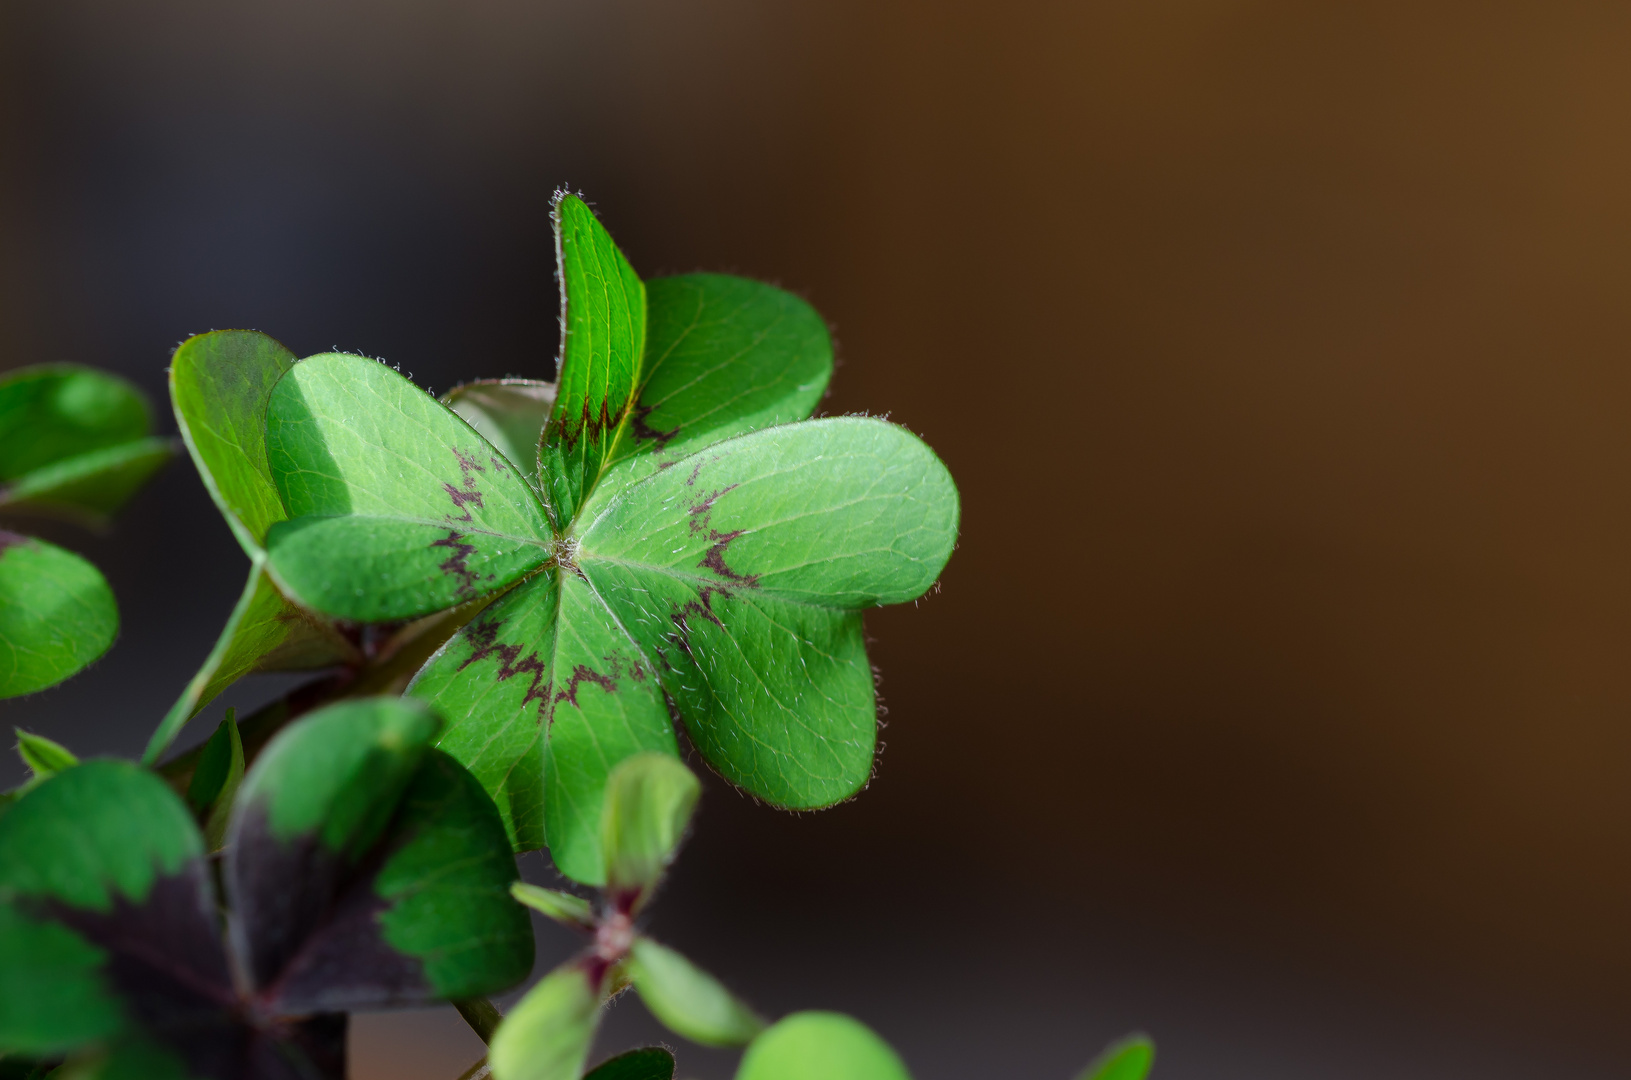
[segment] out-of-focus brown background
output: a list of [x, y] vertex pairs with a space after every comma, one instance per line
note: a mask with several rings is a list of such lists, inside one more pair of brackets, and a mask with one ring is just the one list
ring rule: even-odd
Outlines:
[[[937, 596], [870, 620], [890, 718], [878, 779], [859, 801], [818, 815], [784, 816], [714, 785], [654, 926], [771, 1013], [812, 1005], [854, 1010], [899, 1046], [919, 1077], [1067, 1077], [1112, 1037], [1141, 1026], [1160, 1040], [1156, 1078], [1631, 1076], [1631, 873], [1631, 8], [1597, 3], [1029, 3], [296, 0], [282, 4], [5, 0], [0, 23], [0, 366], [69, 358], [125, 371], [162, 403], [167, 350], [187, 333], [253, 325], [307, 353], [338, 346], [385, 357], [439, 390], [466, 376], [548, 373], [555, 331], [546, 199], [563, 182], [585, 191], [643, 274], [712, 267], [778, 281], [808, 297], [833, 321], [843, 360], [827, 410], [886, 412], [938, 448], [964, 491], [964, 537]], [[241, 582], [242, 558], [183, 461], [102, 538], [47, 528], [107, 567], [125, 613], [124, 639], [99, 667], [58, 690], [0, 708], [0, 717], [95, 751], [133, 753], [207, 649]], [[480, 1049], [448, 1011], [364, 1019], [355, 1046], [358, 1080], [450, 1080]], [[605, 1047], [660, 1033], [632, 1000], [615, 1008]], [[682, 1076], [726, 1077], [732, 1057], [680, 1045]], [[263, 680], [226, 699], [252, 704], [286, 685]], [[573, 945], [544, 932], [541, 964]]]

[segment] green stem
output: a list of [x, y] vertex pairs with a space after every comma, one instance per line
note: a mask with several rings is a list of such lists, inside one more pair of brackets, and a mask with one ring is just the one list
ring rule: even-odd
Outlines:
[[490, 1075], [490, 1069], [485, 1055], [473, 1063], [457, 1080], [486, 1080]]
[[452, 1001], [455, 1008], [484, 1043], [490, 1043], [492, 1038], [503, 1018], [498, 1009], [485, 998], [476, 997]]

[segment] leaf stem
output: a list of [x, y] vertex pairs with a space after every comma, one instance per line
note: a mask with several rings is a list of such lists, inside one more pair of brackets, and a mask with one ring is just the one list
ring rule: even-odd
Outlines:
[[486, 1080], [490, 1075], [490, 1068], [485, 1055], [473, 1063], [457, 1080]]
[[503, 1018], [501, 1013], [489, 1000], [479, 997], [454, 1000], [452, 1003], [472, 1029], [484, 1043], [489, 1043]]

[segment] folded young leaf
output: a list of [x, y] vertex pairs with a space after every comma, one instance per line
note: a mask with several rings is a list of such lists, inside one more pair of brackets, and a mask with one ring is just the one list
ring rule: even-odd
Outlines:
[[551, 971], [509, 1012], [490, 1044], [488, 1058], [494, 1080], [579, 1080], [599, 1021], [604, 977], [601, 968], [574, 959]]
[[1152, 1068], [1154, 1057], [1154, 1043], [1144, 1035], [1133, 1035], [1114, 1044], [1108, 1048], [1078, 1076], [1078, 1080], [1145, 1080]]
[[339, 1079], [344, 1065], [344, 1017], [289, 1018], [260, 1028], [245, 1022], [215, 925], [215, 908], [200, 838], [183, 803], [155, 775], [123, 762], [91, 761], [58, 774], [35, 788], [0, 819], [0, 971], [0, 1053], [42, 1056], [93, 1052], [86, 1065], [120, 1077], [205, 1076], [229, 1080], [271, 1080], [296, 1075]]
[[593, 931], [595, 927], [594, 911], [588, 900], [570, 893], [518, 882], [511, 886], [511, 896], [520, 903], [539, 911], [557, 923], [581, 930]]
[[744, 1054], [735, 1080], [910, 1080], [910, 1075], [898, 1055], [879, 1037], [859, 1021], [840, 1013], [811, 1011], [788, 1015], [760, 1035]]
[[111, 374], [75, 365], [51, 364], [21, 368], [0, 379], [0, 503], [66, 511], [99, 520], [114, 511], [169, 455], [168, 441], [148, 439], [151, 423], [145, 399], [131, 384]]
[[440, 722], [419, 702], [381, 698], [335, 704], [290, 726], [262, 752], [240, 788], [229, 837], [224, 878], [233, 913], [230, 935], [249, 978], [276, 1012], [291, 1014], [417, 1003], [496, 992], [524, 978], [533, 957], [530, 923], [507, 893], [516, 871], [501, 824], [480, 785], [447, 756], [428, 748]]
[[707, 973], [696, 967], [685, 956], [648, 938], [638, 937], [634, 942], [627, 967], [635, 989], [654, 1016], [674, 1033], [705, 1046], [728, 1047], [745, 1046], [766, 1028], [765, 1022]]
[[187, 792], [187, 800], [197, 814], [205, 819], [204, 833], [206, 850], [213, 852], [220, 849], [224, 842], [234, 800], [245, 771], [244, 749], [235, 719], [235, 710], [229, 708], [225, 718], [205, 745]]
[[33, 773], [34, 780], [43, 780], [79, 763], [79, 759], [62, 745], [50, 739], [18, 729], [14, 729], [18, 737], [17, 748], [20, 756]]
[[60, 682], [100, 657], [112, 643], [118, 629], [118, 612], [111, 590], [99, 571], [81, 557], [46, 542], [0, 530], [0, 699], [30, 693]]
[[646, 751], [623, 759], [608, 775], [602, 819], [602, 841], [605, 864], [605, 890], [622, 912], [635, 913], [654, 889], [676, 853], [700, 795], [700, 784], [692, 772], [673, 756]]
[[66, 458], [29, 472], [0, 488], [0, 505], [10, 510], [34, 512], [79, 520], [94, 526], [102, 526], [173, 454], [175, 447], [171, 439], [150, 437]]
[[382, 364], [355, 355], [323, 354], [298, 363], [274, 388], [268, 412], [267, 437], [272, 473], [291, 521], [276, 523], [268, 533], [271, 572], [286, 591], [307, 605], [332, 617], [383, 622], [420, 616], [502, 589], [551, 557], [551, 530], [536, 496], [512, 464], [452, 411]]
[[574, 194], [558, 197], [553, 214], [562, 304], [561, 315], [562, 345], [557, 395], [541, 446], [540, 465], [550, 512], [557, 528], [564, 531], [575, 515], [579, 504], [597, 482], [628, 418], [643, 358], [646, 329], [645, 287], [588, 206]]
[[473, 772], [498, 803], [517, 850], [531, 850], [548, 843], [557, 868], [573, 879], [593, 886], [605, 883], [600, 824], [607, 775], [620, 760], [645, 750], [677, 755], [676, 735], [657, 677], [608, 610], [579, 577], [552, 570], [536, 575], [493, 603], [449, 640], [410, 685], [408, 693], [431, 702], [450, 722], [438, 744]]
[[555, 383], [516, 379], [479, 380], [460, 385], [443, 396], [442, 400], [500, 452], [530, 482], [536, 483], [540, 440], [556, 396]]
[[607, 1060], [585, 1075], [583, 1080], [673, 1080], [675, 1068], [675, 1059], [669, 1051], [661, 1047], [646, 1047], [625, 1052]]
[[825, 323], [805, 301], [783, 290], [748, 279], [722, 274], [691, 274], [647, 281], [647, 336], [635, 410], [608, 458], [608, 469], [618, 465], [617, 484], [627, 484], [712, 443], [756, 429], [806, 419], [825, 392], [832, 370], [832, 347]]

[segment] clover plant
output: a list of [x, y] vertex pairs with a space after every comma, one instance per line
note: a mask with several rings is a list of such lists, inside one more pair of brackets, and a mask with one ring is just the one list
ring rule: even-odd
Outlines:
[[[630, 991], [679, 1039], [744, 1050], [738, 1080], [893, 1080], [909, 1075], [896, 1052], [856, 1019], [809, 1011], [771, 1022], [689, 959], [645, 933], [642, 920], [685, 836], [701, 789], [683, 748], [739, 789], [772, 806], [815, 810], [855, 796], [874, 770], [877, 707], [862, 627], [866, 609], [916, 599], [934, 586], [955, 545], [960, 505], [952, 478], [930, 448], [903, 427], [860, 415], [811, 419], [833, 371], [827, 326], [803, 300], [762, 283], [711, 273], [642, 280], [580, 197], [561, 193], [554, 205], [562, 346], [557, 367], [526, 357], [522, 376], [473, 380], [436, 399], [378, 360], [334, 352], [299, 359], [266, 334], [232, 329], [194, 336], [175, 349], [168, 375], [180, 439], [250, 563], [245, 587], [215, 646], [155, 728], [141, 763], [78, 757], [42, 736], [19, 732], [19, 751], [34, 777], [0, 802], [0, 1077], [91, 1076], [122, 1080], [330, 1080], [344, 1075], [347, 1016], [354, 1011], [452, 1001], [490, 1050], [465, 1076], [513, 1080], [672, 1080], [676, 1061], [669, 1047], [636, 1048], [585, 1070], [605, 1002]], [[91, 369], [45, 365], [0, 380], [0, 512], [52, 512], [99, 527], [171, 453], [132, 387]], [[0, 697], [42, 690], [96, 659], [112, 642], [118, 618], [106, 581], [78, 555], [0, 530]], [[241, 676], [263, 670], [311, 670], [314, 679], [240, 722], [230, 709], [202, 745], [171, 752], [184, 726]], [[529, 908], [583, 933], [586, 945], [502, 1013], [487, 998], [522, 985], [535, 957]], [[1114, 1048], [1081, 1077], [1138, 1080], [1150, 1069], [1151, 1046], [1138, 1038]], [[545, 848], [562, 878], [557, 889], [519, 882], [515, 854]]]

